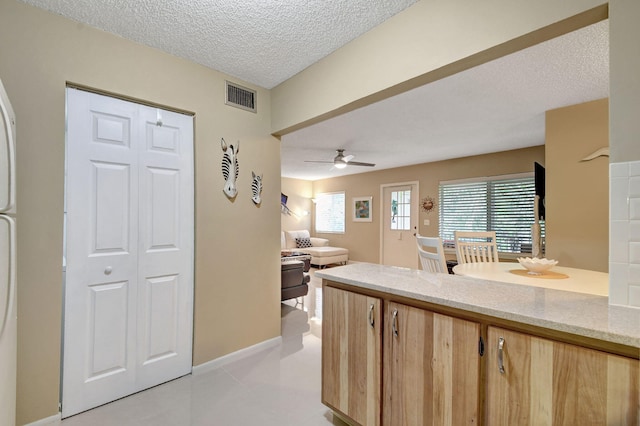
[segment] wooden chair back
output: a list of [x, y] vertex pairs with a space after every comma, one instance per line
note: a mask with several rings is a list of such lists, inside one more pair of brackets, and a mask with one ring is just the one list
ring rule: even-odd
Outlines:
[[[426, 237], [418, 235], [416, 237], [418, 252], [423, 270], [436, 273], [448, 273], [441, 239], [437, 237]], [[424, 250], [430, 247], [433, 251]]]
[[495, 231], [478, 232], [454, 231], [457, 260], [458, 264], [485, 262], [499, 262], [498, 252], [496, 242], [496, 235]]

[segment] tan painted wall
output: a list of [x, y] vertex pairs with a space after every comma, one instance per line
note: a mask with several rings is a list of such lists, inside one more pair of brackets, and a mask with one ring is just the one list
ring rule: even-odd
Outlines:
[[[534, 162], [544, 163], [544, 145], [530, 148], [436, 162], [407, 167], [384, 170], [315, 181], [313, 187], [314, 194], [325, 192], [344, 191], [347, 203], [346, 216], [346, 234], [319, 234], [319, 236], [330, 239], [332, 245], [348, 248], [350, 252], [350, 260], [379, 263], [380, 237], [380, 185], [400, 182], [419, 181], [420, 199], [429, 196], [438, 201], [438, 186], [440, 181], [528, 172], [533, 172]], [[352, 222], [351, 198], [360, 196], [373, 196], [373, 222]], [[419, 233], [426, 236], [438, 236], [438, 213], [437, 208], [431, 213], [419, 212]], [[431, 222], [429, 226], [423, 225], [425, 218]]]
[[[262, 296], [278, 301], [277, 286], [265, 286], [264, 273], [277, 279], [278, 197], [276, 186], [265, 185], [263, 207], [248, 209], [250, 200], [240, 198], [232, 205], [219, 202], [221, 183], [217, 145], [220, 136], [243, 140], [243, 147], [254, 146], [255, 151], [244, 148], [240, 156], [241, 170], [249, 172], [251, 165], [264, 170], [266, 182], [278, 180], [279, 158], [263, 128], [276, 132], [319, 117], [397, 84], [401, 91], [425, 82], [405, 81], [412, 76], [434, 75], [434, 68], [469, 54], [468, 43], [475, 52], [603, 3], [598, 0], [543, 1], [537, 2], [494, 0], [473, 5], [462, 1], [438, 2], [423, 0], [409, 10], [395, 21], [348, 46], [345, 51], [326, 59], [272, 91], [273, 121], [269, 124], [269, 92], [259, 91], [259, 115], [251, 118], [243, 112], [225, 109], [214, 101], [222, 98], [222, 75], [156, 51], [31, 8], [14, 0], [0, 1], [0, 37], [7, 42], [0, 43], [0, 73], [18, 114], [19, 215], [19, 263], [20, 297], [18, 413], [20, 423], [52, 415], [57, 411], [60, 331], [60, 304], [51, 302], [61, 298], [62, 192], [63, 179], [64, 83], [70, 81], [196, 112], [196, 330], [196, 364], [272, 336], [278, 327], [278, 303], [270, 308]], [[636, 37], [638, 30], [633, 19], [640, 6], [632, 0], [612, 0], [611, 8], [619, 18], [612, 20], [612, 111], [619, 111], [619, 121], [612, 121], [612, 147], [635, 144], [639, 96], [619, 96], [635, 78], [627, 56], [637, 61]], [[240, 267], [244, 262], [218, 248], [227, 244], [233, 247], [238, 236], [249, 235], [261, 245], [261, 256], [254, 258], [252, 271]], [[420, 28], [437, 28], [432, 39], [424, 37]], [[241, 174], [239, 186], [248, 188], [249, 176]], [[244, 306], [245, 316], [238, 315], [237, 306]], [[219, 300], [222, 310], [211, 309]], [[217, 327], [222, 321], [231, 328]], [[254, 285], [259, 274], [261, 287]]]
[[640, 252], [633, 249], [638, 246], [639, 240], [637, 232], [632, 232], [636, 227], [637, 215], [631, 207], [635, 202], [637, 194], [633, 184], [636, 178], [631, 172], [635, 162], [640, 161], [640, 119], [640, 79], [638, 79], [638, 69], [640, 65], [640, 52], [637, 41], [640, 37], [640, 27], [637, 19], [640, 14], [640, 2], [632, 0], [611, 0], [610, 37], [610, 118], [611, 172], [610, 189], [611, 198], [610, 211], [610, 272], [610, 303], [636, 306], [640, 306]]
[[487, 0], [479, 2], [460, 0], [439, 1], [421, 0], [278, 86], [272, 90], [273, 131], [282, 134], [303, 123], [347, 110], [432, 81], [556, 36], [607, 17], [606, 7], [601, 7], [593, 13], [558, 24], [530, 36], [525, 35], [606, 3], [601, 0], [541, 0], [535, 1], [515, 0]]
[[637, 73], [640, 68], [640, 50], [637, 42], [640, 38], [640, 27], [637, 20], [640, 15], [640, 2], [636, 0], [610, 0], [610, 120], [611, 162], [615, 163], [636, 161], [640, 160], [640, 122], [638, 118], [640, 109], [640, 80]]
[[305, 229], [311, 231], [311, 220], [313, 189], [313, 185], [311, 181], [287, 178], [281, 178], [281, 192], [288, 196], [287, 206], [293, 214], [287, 214], [281, 213], [281, 230], [300, 230]]
[[609, 123], [608, 98], [549, 111], [546, 114], [546, 153], [545, 157], [546, 175], [547, 250], [546, 256], [557, 260], [564, 266], [608, 272], [609, 223], [609, 161], [607, 157], [600, 157], [588, 162], [580, 162], [580, 160], [598, 149], [609, 145]]
[[[67, 81], [180, 109], [195, 112], [196, 195], [195, 324], [194, 364], [200, 364], [245, 347], [280, 335], [279, 271], [279, 207], [280, 177], [279, 142], [270, 135], [270, 92], [258, 89], [258, 115], [224, 105], [224, 75], [181, 59], [73, 22], [13, 0], [1, 0], [0, 7], [0, 73], [17, 115], [18, 207], [18, 392], [17, 421], [21, 424], [52, 416], [58, 412], [62, 305], [62, 245], [65, 119], [65, 85]], [[219, 141], [222, 136], [229, 142], [241, 140], [239, 194], [235, 202], [229, 202], [222, 193], [221, 152]], [[264, 174], [263, 204], [258, 209], [251, 203], [251, 170]], [[247, 240], [251, 244], [252, 258], [246, 258]]]

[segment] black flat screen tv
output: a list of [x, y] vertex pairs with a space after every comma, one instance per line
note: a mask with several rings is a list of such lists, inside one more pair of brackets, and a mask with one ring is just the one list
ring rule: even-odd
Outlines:
[[535, 195], [538, 195], [540, 197], [538, 207], [539, 220], [543, 220], [546, 216], [545, 209], [545, 167], [538, 163], [534, 161], [534, 173]]

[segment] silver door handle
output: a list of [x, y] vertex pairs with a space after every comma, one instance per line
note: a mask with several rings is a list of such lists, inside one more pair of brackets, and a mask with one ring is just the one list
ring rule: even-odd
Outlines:
[[499, 338], [498, 349], [498, 368], [500, 373], [503, 374], [505, 373], [504, 362], [503, 358], [504, 348], [505, 339], [502, 337]]
[[374, 315], [373, 317], [374, 309], [374, 305], [373, 303], [370, 305], [368, 317], [370, 326], [373, 328], [375, 324]]
[[393, 312], [392, 319], [392, 327], [393, 335], [396, 337], [400, 336], [399, 335], [398, 331], [397, 322], [398, 311], [396, 308]]

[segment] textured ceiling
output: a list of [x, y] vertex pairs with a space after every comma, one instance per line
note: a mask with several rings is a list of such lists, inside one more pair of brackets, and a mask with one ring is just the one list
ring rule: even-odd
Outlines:
[[[338, 147], [346, 149], [345, 155], [356, 155], [355, 161], [377, 163], [376, 170], [540, 145], [544, 144], [544, 113], [548, 110], [609, 96], [609, 46], [608, 21], [599, 23], [402, 94], [300, 130], [282, 137], [282, 176], [313, 180], [369, 171], [363, 167], [349, 167], [339, 170], [328, 164], [305, 163], [304, 160], [332, 160]], [[272, 88], [417, 1], [412, 0], [28, 0], [21, 1], [198, 63], [262, 87]]]
[[27, 3], [103, 30], [195, 62], [265, 88], [272, 88], [416, 2], [416, 0], [161, 0], [21, 0]]
[[312, 180], [369, 171], [373, 169], [354, 166], [336, 170], [330, 164], [305, 163], [304, 160], [332, 160], [338, 147], [346, 149], [345, 155], [355, 155], [354, 161], [377, 163], [376, 170], [541, 145], [545, 142], [545, 111], [609, 96], [609, 21], [604, 21], [388, 99], [283, 136], [282, 141], [282, 176]]

